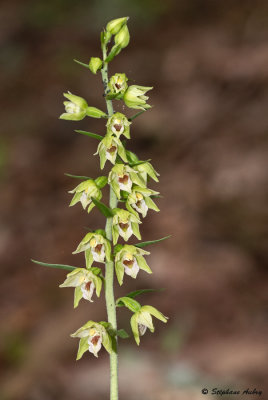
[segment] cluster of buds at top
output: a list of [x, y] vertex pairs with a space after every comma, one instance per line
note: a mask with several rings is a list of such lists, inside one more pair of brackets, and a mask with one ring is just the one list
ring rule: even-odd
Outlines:
[[[77, 307], [82, 298], [91, 302], [94, 292], [99, 297], [104, 280], [106, 289], [109, 282], [105, 281], [100, 268], [93, 265], [93, 263], [107, 264], [110, 269], [114, 266], [118, 282], [122, 286], [125, 274], [135, 279], [141, 269], [151, 275], [152, 271], [143, 257], [151, 254], [141, 248], [151, 242], [146, 242], [134, 245], [117, 243], [123, 239], [126, 243], [133, 235], [141, 241], [139, 226], [141, 222], [141, 216], [145, 218], [149, 209], [160, 211], [152, 199], [160, 194], [146, 186], [149, 178], [158, 182], [158, 174], [149, 161], [142, 161], [133, 153], [125, 148], [125, 139], [130, 139], [130, 128], [131, 122], [139, 113], [130, 118], [120, 112], [111, 113], [110, 100], [122, 100], [128, 108], [145, 111], [152, 107], [147, 103], [148, 99], [147, 93], [153, 87], [136, 85], [129, 85], [129, 80], [125, 73], [116, 73], [108, 81], [107, 70], [107, 64], [129, 44], [129, 33], [127, 25], [128, 16], [110, 21], [101, 35], [101, 44], [103, 52], [103, 61], [98, 57], [91, 57], [88, 65], [78, 62], [91, 70], [94, 75], [101, 69], [105, 92], [105, 97], [108, 105], [109, 115], [97, 108], [88, 106], [87, 100], [68, 92], [63, 95], [68, 101], [64, 102], [66, 112], [61, 115], [60, 119], [79, 121], [87, 116], [106, 119], [106, 133], [104, 137], [89, 132], [79, 131], [101, 140], [95, 154], [99, 155], [101, 170], [105, 167], [107, 161], [113, 165], [107, 176], [101, 176], [95, 179], [87, 178], [68, 193], [73, 194], [70, 207], [80, 202], [84, 210], [90, 211], [96, 206], [107, 218], [106, 231], [98, 230], [86, 234], [73, 254], [84, 253], [85, 259], [85, 268], [67, 267], [73, 269], [59, 287], [74, 287], [74, 307]], [[80, 338], [77, 360], [81, 358], [85, 351], [89, 351], [97, 357], [102, 345], [110, 353], [114, 350], [113, 341], [115, 336], [119, 336], [119, 331], [114, 331], [112, 325], [106, 322], [99, 322], [89, 321], [71, 336]], [[131, 319], [131, 326], [137, 345], [147, 328], [153, 333], [152, 315], [165, 323], [168, 319], [154, 307], [147, 305], [142, 307], [135, 299], [126, 296], [117, 300], [117, 305], [125, 305], [134, 313]], [[100, 201], [102, 197], [102, 190], [105, 184], [109, 184], [114, 202], [108, 207]], [[114, 41], [107, 56], [107, 46], [113, 38]], [[122, 208], [116, 207], [123, 204]]]

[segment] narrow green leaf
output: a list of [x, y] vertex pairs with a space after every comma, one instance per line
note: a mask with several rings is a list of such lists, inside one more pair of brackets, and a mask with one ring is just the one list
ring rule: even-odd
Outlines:
[[166, 290], [163, 288], [159, 288], [161, 289], [142, 289], [131, 292], [126, 295], [126, 297], [134, 298], [135, 297], [141, 294], [151, 292], [158, 292]]
[[136, 118], [142, 114], [146, 111], [148, 110], [143, 110], [139, 112], [132, 116], [133, 117], [128, 118], [128, 121], [132, 121]]
[[93, 202], [105, 217], [109, 218], [114, 216], [113, 211], [103, 203], [96, 199], [97, 198], [92, 197], [92, 200]]
[[81, 62], [81, 61], [74, 59], [73, 60], [73, 61], [82, 66], [88, 69], [89, 69], [89, 65]]
[[121, 329], [116, 332], [117, 336], [123, 339], [126, 339], [130, 337], [128, 333], [123, 329]]
[[142, 242], [135, 244], [136, 247], [142, 248], [155, 243], [160, 242], [167, 239], [171, 237], [171, 235], [168, 235], [168, 236], [155, 240], [150, 241]]
[[77, 268], [78, 267], [74, 267], [69, 265], [57, 264], [50, 264], [46, 263], [31, 259], [32, 262], [43, 266], [52, 268], [68, 270], [69, 271], [71, 271]]
[[81, 176], [73, 175], [68, 173], [64, 173], [64, 175], [69, 177], [81, 180], [84, 180], [93, 179], [87, 176]]
[[94, 133], [81, 130], [75, 130], [75, 132], [83, 135], [88, 136], [90, 137], [101, 141], [103, 138], [103, 136]]

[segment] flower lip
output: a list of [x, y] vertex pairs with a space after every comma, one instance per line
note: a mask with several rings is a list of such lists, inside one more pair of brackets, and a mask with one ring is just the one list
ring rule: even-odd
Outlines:
[[95, 347], [97, 345], [100, 338], [100, 336], [98, 335], [96, 335], [92, 337], [91, 342]]
[[128, 229], [129, 225], [128, 221], [127, 223], [120, 222], [122, 223], [119, 223], [120, 228], [124, 231], [126, 231]]
[[111, 153], [110, 154], [115, 152], [117, 149], [118, 148], [114, 145], [111, 146], [111, 147], [107, 149], [107, 152]]
[[119, 184], [120, 183], [121, 183], [125, 185], [127, 184], [129, 178], [128, 174], [124, 174], [122, 177], [118, 177]]
[[131, 268], [133, 266], [134, 262], [134, 258], [131, 260], [125, 259], [123, 262], [123, 264], [129, 268]]

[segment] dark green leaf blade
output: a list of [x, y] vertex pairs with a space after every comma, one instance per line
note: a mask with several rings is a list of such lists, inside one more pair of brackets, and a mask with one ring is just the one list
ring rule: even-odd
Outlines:
[[84, 180], [93, 179], [87, 176], [80, 176], [67, 173], [64, 173], [64, 175], [69, 177], [81, 180]]
[[163, 241], [171, 237], [171, 235], [168, 235], [168, 236], [155, 240], [150, 241], [142, 242], [135, 244], [135, 246], [140, 248], [145, 247], [149, 245]]
[[51, 268], [62, 269], [70, 271], [72, 271], [77, 268], [69, 265], [57, 264], [52, 264], [46, 263], [31, 259], [32, 262], [37, 264], [43, 266]]
[[94, 133], [81, 130], [75, 130], [75, 132], [89, 137], [96, 139], [101, 141], [103, 138], [103, 136]]
[[113, 211], [103, 203], [96, 199], [97, 198], [92, 197], [92, 201], [105, 217], [109, 218], [114, 216]]

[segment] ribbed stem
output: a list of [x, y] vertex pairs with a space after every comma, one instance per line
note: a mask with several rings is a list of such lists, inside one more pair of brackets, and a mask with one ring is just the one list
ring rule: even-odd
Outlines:
[[[114, 281], [114, 262], [113, 261], [109, 262], [106, 262], [105, 269], [105, 295], [108, 320], [111, 324], [114, 330], [117, 330], [116, 310], [114, 296], [114, 291], [113, 287]], [[117, 344], [117, 340], [115, 340], [115, 347], [110, 355], [110, 400], [118, 400], [118, 365]], [[107, 50], [105, 45], [102, 46], [103, 54], [103, 67], [101, 71], [105, 94], [107, 93], [108, 75], [108, 65], [104, 61], [107, 55]], [[105, 230], [107, 239], [112, 242], [112, 218], [107, 218]], [[111, 209], [116, 208], [117, 206], [117, 199], [115, 193], [110, 186], [110, 192], [109, 205]], [[109, 117], [113, 115], [113, 106], [111, 100], [106, 100], [107, 108], [108, 113]]]

